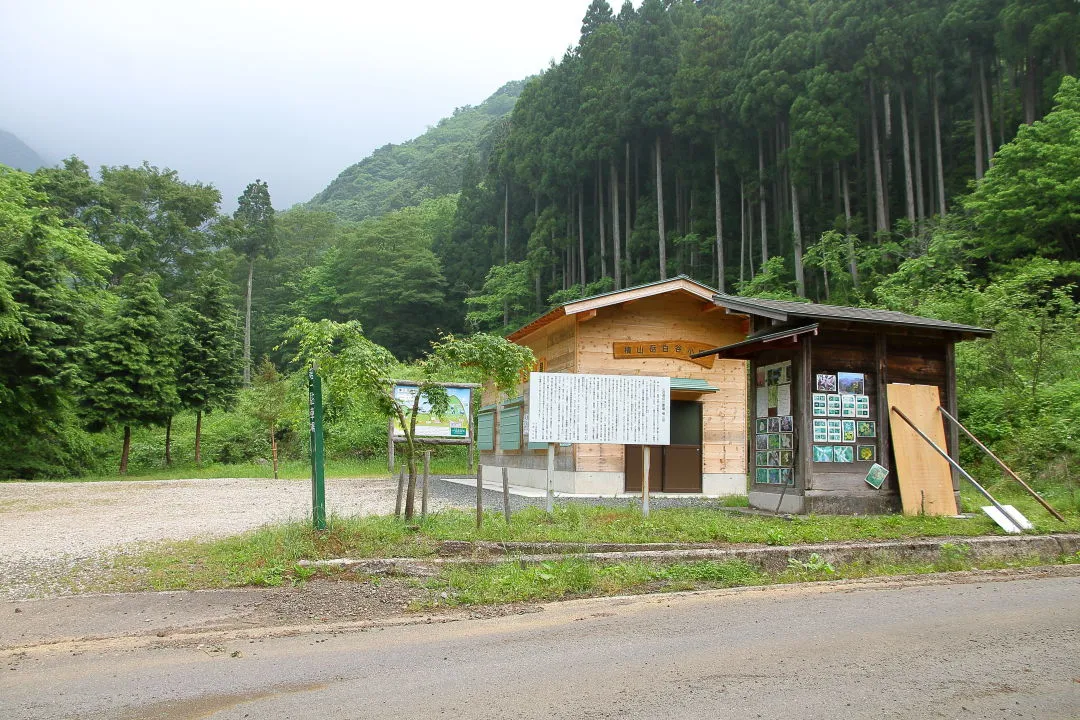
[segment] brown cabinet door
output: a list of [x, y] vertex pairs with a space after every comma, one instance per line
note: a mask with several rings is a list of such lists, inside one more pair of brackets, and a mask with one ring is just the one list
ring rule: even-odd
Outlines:
[[671, 445], [665, 448], [664, 459], [663, 492], [702, 492], [702, 451], [700, 446]]
[[[641, 492], [642, 488], [643, 454], [643, 446], [633, 445], [624, 446], [625, 454], [624, 468], [626, 492]], [[663, 486], [664, 446], [650, 446], [650, 481], [649, 486], [650, 492], [661, 492]]]

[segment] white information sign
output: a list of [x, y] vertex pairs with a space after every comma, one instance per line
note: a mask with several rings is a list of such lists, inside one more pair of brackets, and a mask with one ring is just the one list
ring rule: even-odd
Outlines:
[[534, 443], [600, 443], [642, 445], [670, 445], [670, 377], [544, 373], [532, 372], [530, 378], [528, 423], [529, 440]]

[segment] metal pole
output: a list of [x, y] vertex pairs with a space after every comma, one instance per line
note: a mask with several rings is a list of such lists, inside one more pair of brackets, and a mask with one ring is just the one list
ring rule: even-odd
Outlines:
[[1020, 530], [1024, 527], [968, 473], [922, 431], [898, 408], [894, 406], [890, 410], [900, 416], [907, 424], [964, 477], [1011, 522]]
[[313, 525], [316, 530], [326, 530], [323, 430], [321, 378], [317, 374], [315, 365], [313, 363], [308, 372], [309, 394], [310, 448], [312, 467], [312, 493]]
[[984, 452], [992, 459], [1007, 473], [1015, 480], [1022, 485], [1024, 489], [1036, 499], [1044, 508], [1060, 521], [1065, 521], [1064, 517], [1050, 505], [1046, 501], [982, 443], [962, 424], [947, 411], [942, 407], [938, 407], [939, 412], [952, 422], [961, 430]]
[[644, 519], [649, 517], [649, 494], [650, 490], [649, 485], [650, 461], [651, 459], [650, 446], [646, 445], [643, 448], [643, 469], [642, 492], [642, 511]]
[[555, 443], [548, 443], [547, 464], [546, 501], [546, 511], [549, 513], [553, 512], [554, 496], [555, 449]]
[[511, 520], [511, 515], [509, 493], [508, 472], [508, 468], [504, 466], [502, 469], [503, 504], [504, 515], [506, 523], [509, 525]]

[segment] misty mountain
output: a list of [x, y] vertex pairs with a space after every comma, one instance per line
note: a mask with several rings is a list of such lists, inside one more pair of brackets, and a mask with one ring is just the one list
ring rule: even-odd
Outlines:
[[509, 115], [526, 82], [522, 80], [507, 83], [479, 105], [457, 108], [451, 117], [444, 118], [417, 138], [398, 145], [388, 144], [374, 151], [371, 155], [346, 169], [307, 205], [313, 209], [329, 210], [346, 220], [359, 220], [417, 204], [427, 199], [457, 192], [461, 189], [462, 173], [467, 159], [479, 155], [484, 156], [491, 143], [495, 125]]
[[41, 156], [12, 133], [0, 129], [0, 163], [23, 171], [30, 172], [48, 164]]

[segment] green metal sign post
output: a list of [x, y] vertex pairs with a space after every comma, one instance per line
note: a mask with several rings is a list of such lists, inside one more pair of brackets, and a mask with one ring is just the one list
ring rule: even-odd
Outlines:
[[312, 469], [312, 491], [313, 525], [316, 530], [326, 530], [324, 463], [323, 415], [321, 378], [317, 374], [313, 364], [308, 373], [310, 440], [310, 449]]

